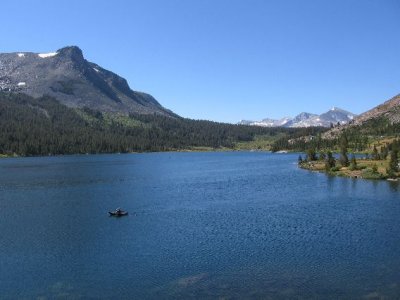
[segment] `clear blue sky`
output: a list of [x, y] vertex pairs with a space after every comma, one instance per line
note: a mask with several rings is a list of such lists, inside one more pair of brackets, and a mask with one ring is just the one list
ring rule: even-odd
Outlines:
[[125, 77], [133, 89], [150, 93], [164, 106], [185, 117], [231, 122], [247, 119], [257, 120], [267, 117], [292, 116], [303, 111], [322, 113], [334, 105], [358, 114], [400, 93], [400, 1], [396, 0], [301, 0], [286, 1], [250, 0], [199, 0], [87, 1], [81, 0], [53, 1], [3, 0], [1, 6], [0, 31], [1, 40], [0, 52], [30, 51], [35, 52], [50, 52], [67, 45], [78, 45], [84, 52], [86, 58]]

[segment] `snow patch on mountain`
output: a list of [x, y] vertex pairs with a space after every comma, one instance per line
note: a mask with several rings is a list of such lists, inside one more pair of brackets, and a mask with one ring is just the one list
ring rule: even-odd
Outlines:
[[39, 53], [38, 56], [42, 58], [46, 58], [55, 56], [59, 53], [55, 52], [50, 52], [52, 53]]
[[165, 108], [153, 97], [148, 94], [132, 90], [126, 79], [89, 61], [84, 58], [82, 50], [76, 46], [67, 46], [55, 51], [43, 52], [29, 52], [21, 51], [9, 53], [0, 53], [0, 91], [9, 92], [23, 92], [32, 97], [39, 97], [46, 95], [53, 97], [61, 103], [69, 107], [77, 108], [89, 107], [94, 110], [127, 115], [131, 113], [146, 114], [157, 114], [174, 117], [178, 116]]
[[301, 113], [294, 118], [288, 117], [283, 118], [278, 120], [272, 119], [267, 118], [260, 121], [248, 121], [243, 120], [239, 122], [239, 124], [259, 126], [266, 127], [318, 127], [316, 126], [325, 127], [329, 127], [338, 123], [341, 124], [345, 124], [354, 119], [356, 115], [352, 113], [336, 107], [332, 107], [329, 111], [324, 113], [320, 115], [304, 112]]

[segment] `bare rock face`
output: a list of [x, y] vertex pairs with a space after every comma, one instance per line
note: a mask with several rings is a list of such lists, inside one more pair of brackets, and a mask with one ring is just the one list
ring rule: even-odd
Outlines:
[[149, 114], [154, 113], [171, 116], [175, 116], [172, 112], [161, 106], [151, 95], [131, 90], [126, 80], [114, 73], [86, 60], [80, 48], [73, 46], [60, 49], [53, 53], [33, 53], [29, 52], [13, 53], [0, 53], [0, 91], [22, 92], [34, 97], [49, 95], [54, 97], [62, 103], [70, 107], [89, 107], [96, 110], [126, 114], [131, 113]]
[[358, 125], [363, 123], [368, 120], [374, 118], [382, 117], [386, 117], [391, 123], [400, 123], [400, 95], [398, 95], [378, 106], [362, 114], [357, 118], [355, 120], [354, 124]]

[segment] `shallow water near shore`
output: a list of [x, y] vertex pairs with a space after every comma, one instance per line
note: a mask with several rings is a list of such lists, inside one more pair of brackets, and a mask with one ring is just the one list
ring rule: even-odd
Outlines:
[[[297, 169], [297, 154], [275, 154], [259, 152], [219, 152], [215, 153], [166, 153], [74, 156], [31, 158], [11, 158], [0, 161], [0, 299], [31, 298], [51, 299], [110, 298], [128, 299], [181, 298], [231, 299], [344, 298], [397, 298], [400, 294], [400, 187], [398, 182], [355, 180]], [[107, 212], [117, 207], [129, 210], [129, 216], [117, 218], [109, 217]]]

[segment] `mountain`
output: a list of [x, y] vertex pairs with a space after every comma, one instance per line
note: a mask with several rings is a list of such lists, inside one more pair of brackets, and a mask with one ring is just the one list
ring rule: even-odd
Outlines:
[[305, 112], [303, 112], [301, 113], [289, 121], [286, 125], [288, 127], [303, 127], [320, 126], [318, 125], [310, 125], [310, 120], [314, 120], [314, 119], [318, 118], [318, 115]]
[[[387, 150], [392, 150], [394, 143], [398, 139], [400, 131], [400, 94], [379, 105], [355, 117], [350, 121], [337, 127], [336, 125], [328, 130], [320, 131], [305, 135], [300, 135], [296, 133], [280, 138], [273, 143], [272, 147], [273, 151], [285, 150], [304, 151], [311, 149], [337, 151], [342, 148], [345, 143], [351, 151], [370, 153], [373, 147], [380, 151], [380, 155], [384, 158], [385, 148], [387, 157]], [[335, 107], [327, 113], [319, 116], [327, 120], [337, 120], [348, 113]], [[348, 115], [349, 119], [353, 115]], [[313, 130], [319, 128], [309, 128]]]
[[333, 124], [345, 124], [354, 119], [356, 115], [342, 109], [334, 107], [330, 110], [320, 115], [303, 112], [293, 118], [288, 117], [277, 120], [271, 119], [264, 119], [261, 121], [240, 121], [239, 124], [252, 125], [256, 126], [271, 127], [283, 126], [284, 127], [329, 127]]
[[266, 118], [261, 121], [257, 122], [258, 121], [252, 122], [251, 123], [247, 125], [252, 125], [266, 127], [284, 127], [291, 119], [290, 117], [286, 117], [278, 120], [270, 119]]
[[289, 117], [285, 117], [278, 120], [274, 119], [266, 118], [260, 121], [242, 120], [237, 124], [241, 125], [248, 125], [266, 127], [287, 127], [286, 124], [292, 120], [293, 119]]
[[354, 121], [354, 125], [359, 125], [364, 123], [371, 119], [386, 118], [390, 123], [395, 124], [400, 123], [400, 94], [399, 94], [383, 103], [383, 104], [379, 105], [368, 111], [358, 116]]
[[390, 134], [398, 134], [398, 128], [400, 124], [400, 94], [399, 94], [379, 105], [355, 117], [353, 121], [344, 125], [333, 128], [323, 134], [323, 138], [328, 139], [333, 139], [338, 137], [343, 133], [352, 131], [354, 135], [369, 134], [383, 136]]
[[88, 61], [84, 58], [82, 50], [75, 46], [69, 46], [52, 53], [34, 53], [30, 52], [8, 53], [0, 53], [0, 91], [21, 92], [34, 97], [40, 97], [44, 95], [52, 96], [68, 107], [77, 108], [87, 107], [103, 112], [110, 112], [126, 114], [132, 113], [149, 114], [155, 113], [170, 116], [175, 116], [172, 112], [163, 107], [150, 95], [132, 90], [125, 79], [112, 72], [107, 70], [96, 64]]

